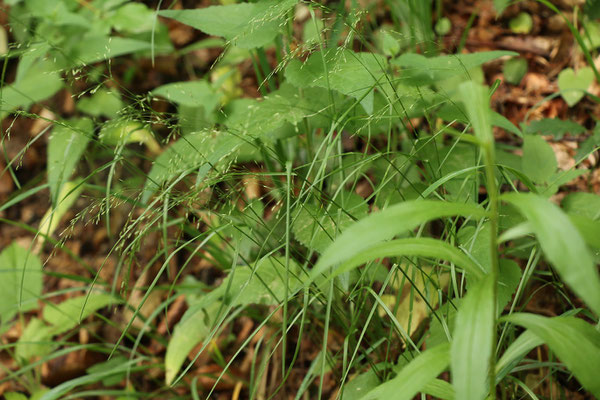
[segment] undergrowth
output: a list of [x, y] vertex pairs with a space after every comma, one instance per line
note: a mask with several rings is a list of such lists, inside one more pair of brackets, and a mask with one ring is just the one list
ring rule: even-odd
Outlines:
[[[587, 129], [573, 122], [549, 119], [515, 124], [490, 108], [490, 98], [503, 82], [486, 85], [482, 65], [503, 65], [519, 56], [509, 51], [445, 54], [439, 30], [443, 1], [384, 1], [387, 14], [380, 16], [379, 2], [229, 1], [202, 9], [175, 9], [163, 1], [155, 10], [140, 2], [113, 0], [75, 1], [5, 0], [11, 44], [4, 55], [2, 99], [4, 170], [14, 184], [13, 194], [0, 206], [2, 222], [28, 232], [27, 240], [15, 241], [0, 252], [0, 331], [18, 330], [18, 337], [3, 342], [2, 382], [11, 384], [7, 399], [106, 398], [214, 398], [214, 394], [252, 399], [411, 399], [420, 394], [442, 399], [561, 398], [576, 392], [600, 396], [600, 334], [597, 329], [600, 306], [600, 279], [597, 269], [600, 232], [599, 196], [584, 192], [567, 193], [558, 206], [556, 194], [573, 179], [586, 179], [585, 161], [598, 147], [598, 129], [585, 141], [571, 170], [560, 170], [551, 147], [542, 135], [586, 134]], [[190, 77], [148, 88], [140, 75], [159, 67], [170, 57], [185, 65]], [[82, 353], [94, 359], [81, 373], [50, 384], [44, 373], [56, 360], [84, 363]], [[167, 31], [178, 21], [212, 36], [175, 50]], [[42, 141], [47, 155], [45, 171], [24, 172], [23, 156]], [[529, 305], [537, 292], [550, 288], [557, 316], [544, 315]], [[50, 207], [30, 224], [9, 216], [34, 200]], [[205, 49], [221, 51], [205, 69], [194, 68], [191, 55]], [[567, 85], [556, 95], [575, 105], [585, 94], [585, 88]], [[72, 246], [85, 235], [98, 237], [95, 258]], [[9, 157], [8, 144], [33, 124], [35, 128], [15, 156]], [[73, 98], [75, 108], [66, 112], [53, 95], [61, 90]], [[588, 60], [594, 53], [574, 23], [571, 29]], [[247, 79], [256, 83], [257, 99], [243, 94]], [[592, 11], [586, 9], [581, 22], [593, 21]], [[77, 265], [77, 270], [58, 268], [63, 263]], [[147, 70], [136, 65], [150, 59]]]

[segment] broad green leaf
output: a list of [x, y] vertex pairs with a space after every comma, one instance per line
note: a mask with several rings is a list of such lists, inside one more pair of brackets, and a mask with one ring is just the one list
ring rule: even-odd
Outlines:
[[537, 336], [531, 331], [524, 331], [517, 339], [513, 341], [503, 354], [496, 364], [496, 380], [498, 384], [505, 376], [509, 374], [516, 365], [533, 349], [538, 346], [542, 345], [545, 342]]
[[594, 220], [582, 215], [578, 214], [568, 214], [570, 220], [573, 224], [578, 230], [583, 237], [587, 244], [592, 248], [596, 249], [600, 249], [600, 221]]
[[581, 134], [586, 132], [586, 129], [581, 125], [569, 120], [563, 120], [556, 118], [547, 118], [534, 121], [524, 127], [524, 133], [532, 134], [551, 135], [556, 140], [562, 139], [565, 134], [569, 133], [573, 135]]
[[131, 143], [136, 143], [145, 144], [149, 150], [156, 154], [160, 152], [160, 146], [155, 139], [151, 130], [145, 126], [141, 122], [133, 121], [114, 120], [109, 122], [102, 127], [98, 138], [105, 144], [112, 146], [116, 146]]
[[28, 400], [27, 396], [24, 395], [24, 394], [16, 392], [7, 392], [5, 393], [4, 394], [4, 398], [7, 400]]
[[398, 239], [375, 244], [357, 254], [334, 270], [331, 277], [348, 271], [357, 266], [365, 263], [376, 258], [414, 256], [443, 260], [452, 262], [469, 274], [479, 279], [484, 276], [485, 270], [480, 267], [461, 251], [445, 242], [440, 240], [428, 238], [412, 238], [408, 239]]
[[423, 387], [422, 392], [431, 396], [436, 399], [449, 400], [455, 400], [455, 392], [453, 386], [449, 383], [443, 380], [439, 379], [434, 379], [428, 383]]
[[361, 400], [387, 399], [401, 400], [408, 400], [413, 399], [416, 394], [423, 390], [424, 387], [433, 380], [448, 367], [449, 361], [449, 344], [443, 344], [424, 351], [399, 371], [396, 377], [386, 382], [374, 389], [368, 392]]
[[451, 350], [451, 363], [452, 381], [456, 394], [456, 399], [473, 400], [480, 400], [485, 398], [488, 392], [488, 385], [487, 380], [490, 361], [492, 354], [492, 342], [495, 325], [495, 306], [492, 294], [495, 283], [491, 275], [487, 275], [484, 279], [470, 287], [457, 312]]
[[59, 194], [64, 183], [69, 180], [75, 169], [93, 134], [93, 124], [91, 120], [87, 119], [80, 119], [66, 122], [65, 125], [55, 125], [49, 138], [47, 154], [47, 171], [52, 203], [56, 208], [59, 198]]
[[518, 14], [509, 21], [509, 27], [513, 33], [520, 34], [528, 34], [531, 30], [533, 26], [533, 20], [530, 14], [526, 12], [521, 12]]
[[86, 36], [73, 48], [70, 55], [70, 59], [75, 60], [76, 64], [80, 66], [86, 65], [106, 60], [128, 54], [151, 49], [151, 42], [142, 40], [120, 37], [116, 36], [112, 37], [106, 36]]
[[154, 12], [145, 5], [141, 3], [135, 3], [127, 3], [117, 9], [113, 15], [109, 19], [109, 21], [116, 31], [127, 33], [138, 33], [150, 31], [152, 30], [155, 22], [155, 17]]
[[166, 84], [154, 89], [151, 93], [152, 95], [161, 96], [174, 103], [190, 107], [203, 107], [207, 112], [211, 112], [219, 105], [220, 97], [208, 83], [204, 81], [189, 81], [185, 82], [179, 82]]
[[580, 69], [576, 72], [571, 68], [564, 69], [558, 76], [558, 86], [561, 92], [561, 95], [569, 107], [572, 107], [578, 103], [584, 96], [586, 91], [594, 81], [594, 73], [591, 67], [585, 67]]
[[38, 318], [32, 318], [21, 335], [16, 345], [16, 350], [15, 354], [18, 359], [28, 361], [33, 357], [37, 357], [42, 358], [51, 352], [56, 345], [56, 344], [52, 342], [52, 333], [51, 328]]
[[3, 86], [0, 90], [1, 100], [1, 104], [0, 119], [6, 117], [7, 114], [17, 108], [27, 108], [33, 104], [46, 99], [54, 94], [62, 88], [63, 84], [60, 73], [52, 62], [44, 60], [36, 60], [27, 71], [18, 81], [12, 84]]
[[[217, 317], [217, 312], [228, 307], [246, 306], [250, 304], [277, 305], [286, 298], [286, 262], [284, 257], [266, 257], [257, 262], [254, 268], [238, 266], [227, 276], [219, 286], [207, 295], [201, 297], [198, 303], [191, 306], [175, 328], [173, 336], [169, 342], [165, 358], [166, 380], [167, 385], [172, 383], [190, 351], [199, 343], [205, 340], [209, 334]], [[294, 261], [290, 260], [289, 266], [288, 297], [301, 286], [298, 276], [300, 268]]]
[[343, 388], [343, 399], [348, 400], [362, 400], [366, 393], [380, 385], [381, 382], [374, 369], [370, 369], [370, 370], [355, 377], [345, 384]]
[[164, 17], [171, 18], [211, 35], [224, 37], [237, 46], [244, 48], [252, 48], [264, 46], [271, 42], [280, 30], [287, 11], [296, 5], [297, 0], [265, 0], [255, 3], [245, 3], [216, 6], [190, 10], [164, 10], [158, 14]]
[[504, 56], [517, 56], [517, 53], [506, 51], [491, 51], [489, 52], [480, 52], [469, 54], [463, 54], [432, 57], [428, 58], [422, 55], [413, 53], [406, 53], [397, 58], [392, 61], [392, 64], [405, 68], [400, 78], [404, 84], [412, 84], [423, 85], [434, 84], [442, 80], [459, 75], [469, 79], [468, 71], [485, 63]]
[[492, 150], [493, 148], [491, 145], [494, 139], [492, 132], [491, 116], [489, 104], [489, 96], [488, 89], [484, 86], [478, 84], [471, 81], [463, 82], [459, 87], [459, 91], [469, 120], [473, 127], [475, 135], [482, 144], [488, 144]]
[[559, 207], [542, 197], [529, 193], [511, 193], [501, 196], [504, 200], [515, 206], [528, 220], [546, 256], [564, 281], [596, 314], [600, 316], [600, 278], [592, 256], [586, 246], [584, 239], [565, 213], [561, 211]]
[[593, 193], [577, 192], [575, 193], [570, 193], [562, 200], [561, 205], [565, 211], [571, 214], [577, 214], [596, 220], [600, 219], [600, 196]]
[[[51, 206], [44, 215], [41, 220], [38, 230], [42, 235], [51, 236], [59, 225], [63, 217], [70, 208], [79, 197], [83, 189], [81, 178], [76, 180], [67, 182], [62, 185], [61, 189], [56, 198], [56, 204]], [[41, 236], [38, 240], [44, 240]]]
[[231, 102], [227, 110], [228, 117], [224, 123], [231, 130], [239, 134], [258, 136], [263, 140], [272, 138], [270, 134], [287, 122], [293, 125], [297, 125], [306, 117], [319, 113], [319, 109], [312, 108], [315, 102], [301, 97], [297, 88], [287, 83], [283, 83], [278, 90], [272, 92], [260, 100], [250, 99], [239, 99]]
[[541, 136], [525, 135], [523, 147], [522, 168], [523, 172], [533, 181], [537, 183], [545, 183], [554, 173], [558, 166], [555, 154], [551, 146]]
[[231, 155], [235, 153], [244, 142], [244, 138], [225, 132], [217, 133], [209, 131], [189, 133], [179, 139], [169, 147], [154, 161], [143, 190], [142, 202], [146, 203], [150, 198], [164, 183], [182, 175], [186, 175], [197, 169], [197, 182], [201, 181], [211, 169]]
[[392, 206], [379, 212], [374, 213], [348, 227], [324, 252], [311, 272], [311, 277], [314, 278], [336, 264], [344, 262], [372, 246], [383, 241], [391, 239], [400, 233], [404, 233], [423, 223], [434, 219], [458, 215], [478, 218], [487, 215], [484, 210], [474, 205], [425, 200], [416, 200], [402, 203]]
[[181, 320], [175, 327], [173, 334], [168, 344], [165, 356], [165, 381], [168, 386], [172, 383], [188, 355], [197, 345], [209, 337], [214, 322], [221, 307], [221, 303], [217, 302], [207, 306], [206, 309], [194, 309], [190, 308], [184, 315]]
[[528, 70], [528, 64], [526, 59], [518, 57], [506, 61], [503, 66], [503, 71], [504, 77], [506, 81], [514, 85], [518, 85], [527, 72]]
[[81, 321], [100, 309], [112, 305], [118, 304], [121, 302], [113, 296], [107, 293], [99, 293], [93, 292], [90, 294], [68, 299], [56, 305], [52, 304], [48, 304], [44, 307], [43, 314], [43, 319], [51, 325], [53, 334], [59, 334], [69, 330], [79, 325]]
[[369, 114], [373, 111], [373, 97], [372, 88], [386, 83], [384, 77], [387, 66], [387, 61], [383, 56], [372, 53], [356, 53], [352, 51], [337, 48], [314, 52], [303, 64], [297, 59], [292, 60], [288, 65], [285, 72], [285, 76], [288, 82], [298, 87], [317, 87], [332, 89], [361, 101], [362, 105]]
[[308, 204], [301, 205], [299, 212], [293, 216], [293, 220], [292, 231], [296, 239], [308, 248], [313, 249], [321, 254], [333, 241], [340, 232], [353, 223], [354, 219], [359, 219], [367, 215], [368, 209], [367, 203], [359, 196], [353, 193], [347, 192], [342, 192], [335, 200], [340, 205], [331, 204], [327, 211], [324, 207]]
[[42, 291], [42, 266], [38, 257], [16, 243], [12, 243], [0, 253], [0, 331], [3, 331], [8, 321], [13, 318], [18, 311], [28, 311], [37, 308], [37, 301]]
[[591, 325], [579, 318], [568, 316], [550, 318], [532, 314], [518, 313], [505, 317], [505, 320], [526, 328], [542, 339], [575, 376], [582, 385], [595, 397], [600, 397], [600, 381], [597, 376], [600, 369], [600, 333]]
[[103, 116], [110, 119], [116, 118], [124, 107], [124, 103], [121, 99], [120, 93], [116, 91], [110, 91], [106, 89], [99, 89], [90, 97], [84, 97], [76, 103], [76, 107], [78, 110], [94, 117], [99, 117]]

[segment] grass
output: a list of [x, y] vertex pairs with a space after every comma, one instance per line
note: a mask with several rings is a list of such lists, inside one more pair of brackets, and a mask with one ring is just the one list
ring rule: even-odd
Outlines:
[[[153, 10], [139, 2], [56, 3], [51, 19], [24, 1], [7, 7], [13, 41], [4, 63], [2, 99], [4, 170], [15, 188], [0, 208], [3, 223], [18, 227], [22, 239], [0, 253], [5, 281], [0, 310], [0, 331], [5, 335], [1, 381], [10, 388], [6, 398], [180, 398], [317, 399], [436, 398], [568, 398], [577, 394], [597, 396], [599, 295], [597, 194], [567, 192], [550, 145], [491, 112], [490, 97], [502, 82], [486, 87], [481, 65], [502, 62], [514, 52], [445, 55], [432, 28], [443, 12], [442, 2], [388, 2], [381, 26], [374, 4], [270, 2], [224, 5], [195, 11]], [[197, 49], [216, 46], [223, 52], [193, 72], [197, 79], [165, 81], [147, 90], [137, 80], [160, 69], [165, 59], [191, 58], [171, 46], [166, 23], [175, 19], [225, 40], [197, 42]], [[64, 110], [28, 71], [42, 70], [51, 86], [60, 81], [77, 102], [73, 111]], [[47, 164], [29, 171], [23, 160], [32, 149], [47, 152]], [[551, 317], [534, 308], [540, 292], [552, 298]], [[30, 120], [48, 122], [32, 139], [22, 139]], [[18, 210], [39, 208], [42, 203], [49, 213], [22, 221]], [[60, 22], [66, 17], [104, 24], [107, 28]], [[241, 86], [255, 81], [258, 100], [244, 95]], [[16, 138], [23, 141], [22, 149], [10, 157], [8, 144]], [[494, 125], [509, 132], [501, 142], [494, 139]], [[567, 194], [560, 208], [550, 197], [558, 192]], [[80, 365], [70, 377], [60, 363]], [[71, 35], [87, 38], [83, 49]], [[152, 67], [141, 67], [143, 59], [152, 59]]]

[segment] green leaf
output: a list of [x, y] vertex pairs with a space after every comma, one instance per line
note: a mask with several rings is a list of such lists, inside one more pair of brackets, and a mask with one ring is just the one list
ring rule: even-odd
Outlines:
[[387, 61], [383, 56], [372, 53], [356, 53], [352, 51], [336, 48], [313, 53], [306, 62], [302, 63], [294, 58], [288, 65], [285, 72], [285, 76], [288, 82], [298, 87], [317, 87], [332, 89], [361, 101], [362, 105], [369, 114], [373, 111], [373, 97], [372, 88], [385, 83], [384, 77], [387, 66]]
[[368, 400], [381, 399], [408, 400], [412, 399], [429, 383], [433, 380], [448, 367], [449, 359], [449, 344], [443, 344], [427, 350], [420, 354], [407, 365], [399, 371], [396, 377], [386, 382], [374, 389], [368, 392], [361, 400]]
[[117, 9], [115, 13], [109, 18], [109, 21], [116, 31], [126, 33], [138, 33], [150, 31], [152, 30], [155, 22], [155, 17], [154, 12], [145, 5], [141, 3], [127, 3]]
[[64, 183], [69, 180], [75, 169], [76, 165], [83, 154], [93, 134], [93, 124], [91, 120], [85, 118], [83, 119], [68, 121], [63, 125], [55, 125], [49, 139], [47, 154], [47, 171], [52, 203], [56, 207], [59, 199], [58, 197]]
[[530, 14], [526, 12], [521, 12], [514, 17], [509, 21], [509, 27], [513, 33], [520, 34], [528, 34], [531, 30], [533, 26], [533, 20]]
[[518, 313], [505, 317], [505, 320], [526, 328], [542, 339], [575, 376], [584, 387], [596, 397], [600, 397], [600, 381], [597, 376], [600, 366], [600, 334], [593, 326], [578, 318], [567, 316], [549, 318], [537, 315], [522, 313]]
[[391, 239], [398, 234], [411, 230], [420, 224], [425, 223], [433, 219], [457, 215], [476, 217], [482, 217], [487, 214], [483, 209], [474, 205], [424, 200], [417, 200], [404, 202], [372, 214], [348, 227], [324, 252], [311, 272], [312, 279], [337, 264], [349, 260], [361, 252], [380, 242]]
[[79, 197], [83, 189], [82, 183], [82, 179], [75, 179], [77, 180], [66, 182], [63, 184], [59, 193], [56, 198], [56, 204], [51, 206], [43, 216], [38, 227], [38, 231], [42, 234], [47, 236], [51, 236], [59, 225], [63, 217], [70, 208]]
[[[218, 319], [217, 311], [224, 309], [252, 304], [277, 305], [286, 298], [286, 262], [284, 257], [265, 257], [257, 262], [254, 268], [238, 266], [228, 275], [218, 287], [208, 294], [201, 297], [199, 301], [188, 309], [174, 330], [174, 334], [168, 344], [165, 358], [166, 378], [167, 385], [172, 383], [190, 351], [199, 343], [205, 340], [211, 331], [213, 323]], [[298, 277], [300, 270], [299, 265], [290, 259], [289, 265], [288, 297], [302, 285]]]
[[515, 206], [527, 219], [537, 237], [543, 251], [563, 280], [596, 314], [600, 316], [600, 278], [592, 256], [586, 246], [582, 236], [567, 216], [560, 208], [544, 198], [530, 193], [511, 193], [501, 196], [504, 200]]
[[592, 248], [600, 250], [600, 221], [594, 220], [582, 215], [578, 214], [569, 214], [569, 219], [578, 230], [583, 237], [588, 246]]
[[558, 166], [555, 154], [551, 146], [541, 136], [525, 135], [524, 138], [522, 164], [522, 170], [531, 180], [537, 183], [546, 183], [554, 173]]
[[52, 333], [55, 335], [65, 332], [79, 325], [81, 321], [98, 310], [111, 305], [119, 304], [121, 302], [110, 294], [92, 292], [91, 294], [68, 299], [57, 305], [52, 304], [48, 304], [44, 307], [43, 314], [43, 319], [52, 326]]
[[484, 86], [471, 81], [463, 82], [459, 87], [459, 92], [465, 106], [466, 113], [472, 126], [476, 136], [482, 144], [492, 144], [494, 139], [492, 132], [491, 126], [491, 115], [489, 105], [489, 98], [488, 89]]
[[52, 340], [52, 332], [50, 327], [46, 325], [43, 321], [37, 318], [32, 318], [21, 335], [16, 345], [16, 351], [15, 355], [19, 359], [27, 361], [34, 357], [42, 358], [50, 353], [56, 345]]
[[73, 47], [69, 58], [76, 61], [76, 65], [82, 66], [106, 60], [128, 54], [151, 49], [151, 42], [142, 40], [120, 37], [116, 36], [112, 37], [100, 35], [96, 36], [86, 36]]
[[0, 271], [2, 278], [0, 282], [0, 331], [3, 331], [8, 321], [19, 311], [24, 312], [37, 308], [37, 301], [41, 294], [42, 290], [42, 265], [38, 257], [16, 243], [12, 243], [0, 253]]
[[53, 95], [62, 88], [63, 84], [60, 73], [52, 62], [44, 60], [37, 60], [28, 68], [24, 75], [20, 77], [15, 83], [3, 86], [0, 90], [1, 96], [1, 106], [0, 119], [5, 117], [8, 113], [17, 108], [26, 108]]
[[518, 85], [527, 72], [528, 70], [528, 64], [526, 59], [518, 57], [510, 59], [505, 62], [503, 68], [503, 73], [506, 81], [514, 85]]
[[245, 3], [216, 6], [190, 10], [165, 10], [158, 12], [161, 16], [174, 19], [211, 35], [223, 37], [231, 41], [233, 45], [245, 48], [252, 48], [264, 46], [273, 40], [279, 31], [287, 11], [296, 5], [297, 0], [268, 0], [255, 3]]
[[165, 150], [154, 162], [149, 174], [143, 190], [142, 202], [146, 203], [155, 192], [166, 182], [179, 176], [188, 174], [197, 169], [197, 182], [201, 181], [211, 169], [234, 153], [244, 142], [244, 138], [226, 132], [218, 133], [203, 131], [188, 134], [182, 137]]
[[359, 219], [367, 215], [368, 209], [367, 203], [359, 196], [353, 193], [347, 192], [342, 192], [335, 200], [340, 205], [330, 204], [328, 211], [324, 207], [308, 204], [301, 205], [299, 212], [294, 216], [292, 228], [295, 238], [309, 249], [313, 249], [321, 253], [329, 246], [340, 232], [353, 223], [354, 219]]
[[179, 82], [163, 85], [153, 90], [150, 94], [157, 96], [161, 96], [174, 103], [190, 107], [204, 107], [207, 113], [212, 111], [220, 104], [220, 97], [206, 81], [188, 81], [186, 82]]
[[600, 219], [600, 196], [596, 194], [583, 192], [569, 193], [562, 201], [561, 204], [562, 208], [568, 213], [573, 214], [578, 214], [589, 218], [593, 220], [597, 220]]
[[499, 382], [512, 371], [527, 354], [534, 348], [543, 344], [543, 340], [530, 331], [526, 331], [513, 341], [503, 354], [496, 364], [496, 381]]
[[584, 67], [575, 72], [572, 68], [568, 68], [561, 71], [558, 76], [558, 86], [561, 92], [561, 95], [569, 107], [573, 107], [575, 105], [584, 97], [585, 93], [594, 80], [594, 73], [591, 67]]
[[399, 239], [375, 244], [355, 255], [349, 260], [343, 263], [332, 273], [331, 277], [348, 271], [357, 266], [377, 258], [392, 257], [415, 256], [449, 261], [455, 264], [469, 274], [477, 279], [483, 278], [485, 271], [459, 250], [443, 241], [429, 238], [412, 238], [410, 239]]
[[556, 140], [562, 139], [565, 134], [569, 133], [573, 135], [581, 134], [586, 132], [586, 129], [582, 126], [570, 120], [561, 120], [557, 118], [547, 118], [537, 121], [533, 121], [524, 128], [524, 133], [532, 134], [551, 135]]
[[506, 51], [492, 51], [488, 52], [480, 52], [468, 54], [463, 54], [432, 57], [428, 58], [420, 54], [412, 53], [406, 53], [393, 60], [391, 64], [403, 67], [401, 78], [402, 83], [407, 84], [425, 85], [438, 83], [440, 81], [456, 76], [464, 76], [465, 79], [470, 79], [469, 71], [485, 63], [504, 56], [518, 56], [518, 53]]
[[100, 89], [94, 93], [91, 97], [84, 97], [76, 103], [76, 107], [78, 110], [94, 117], [99, 117], [103, 116], [110, 119], [116, 118], [124, 106], [124, 104], [118, 91], [111, 91], [104, 89]]
[[355, 377], [343, 386], [343, 400], [362, 400], [366, 393], [380, 385], [380, 380], [373, 368], [366, 372], [359, 375]]
[[137, 143], [144, 144], [154, 153], [160, 153], [160, 145], [157, 143], [151, 130], [142, 123], [138, 121], [124, 120], [113, 120], [105, 124], [102, 128], [99, 134], [99, 138], [103, 144], [114, 146], [119, 146], [131, 143]]
[[493, 334], [495, 327], [495, 306], [492, 294], [495, 283], [491, 275], [487, 275], [484, 279], [469, 288], [456, 315], [454, 334], [451, 349], [451, 363], [452, 381], [456, 394], [456, 399], [473, 400], [480, 400], [485, 398], [488, 393], [488, 385], [487, 381], [492, 347]]

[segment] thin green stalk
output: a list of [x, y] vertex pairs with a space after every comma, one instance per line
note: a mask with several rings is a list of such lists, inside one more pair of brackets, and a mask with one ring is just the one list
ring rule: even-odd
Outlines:
[[[499, 276], [498, 252], [497, 245], [498, 229], [499, 209], [498, 205], [499, 199], [498, 188], [496, 184], [495, 173], [495, 161], [494, 156], [493, 141], [489, 141], [481, 145], [484, 153], [487, 187], [490, 211], [490, 226], [491, 230], [490, 239], [491, 267], [491, 274], [494, 282], [492, 295], [493, 299], [493, 304], [497, 305], [497, 297], [498, 293], [497, 284]], [[492, 351], [490, 356], [489, 373], [489, 379], [490, 391], [489, 395], [492, 400], [496, 399], [495, 380], [496, 349], [497, 333], [494, 321], [494, 329], [492, 331]], [[496, 306], [493, 309], [495, 322], [496, 320]]]

